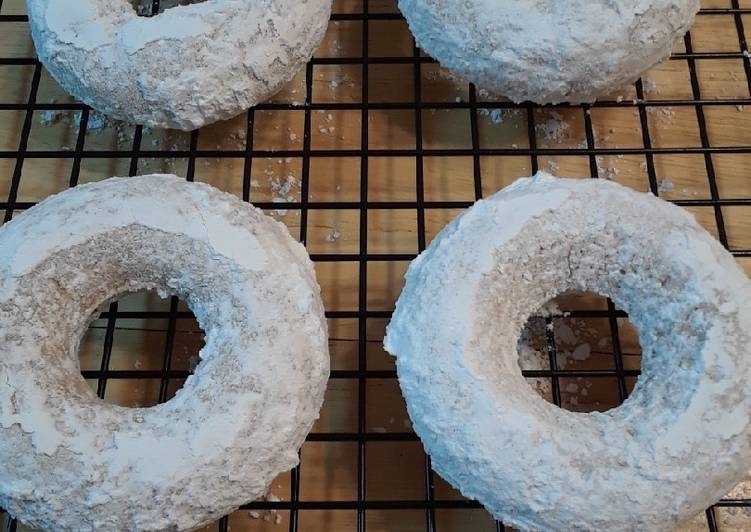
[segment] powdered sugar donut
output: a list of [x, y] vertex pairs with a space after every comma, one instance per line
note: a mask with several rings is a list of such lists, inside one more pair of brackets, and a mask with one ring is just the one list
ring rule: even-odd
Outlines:
[[700, 6], [700, 0], [470, 0], [459, 2], [452, 0], [399, 0], [399, 5], [420, 47], [448, 68], [484, 89], [506, 96], [516, 102], [530, 100], [538, 103], [591, 102], [604, 93], [620, 89], [639, 78], [642, 73], [668, 56], [676, 43], [689, 29]]
[[332, 0], [208, 0], [202, 3], [175, 7], [151, 18], [139, 17], [128, 0], [27, 0], [29, 19], [38, 56], [56, 80], [70, 93], [99, 111], [125, 121], [151, 126], [191, 130], [215, 121], [230, 118], [273, 95], [309, 60], [324, 35], [330, 15]]
[[[60, 531], [145, 530], [185, 530], [201, 526], [262, 495], [273, 478], [298, 463], [297, 453], [320, 410], [329, 370], [326, 325], [313, 267], [303, 247], [292, 239], [284, 227], [251, 206], [206, 185], [192, 184], [171, 175], [113, 179], [76, 188], [48, 199], [0, 229], [0, 452], [0, 506], [32, 527]], [[145, 289], [180, 295], [190, 304], [207, 336], [200, 363], [173, 400], [150, 408], [126, 408], [101, 402], [81, 377], [77, 354], [78, 343], [98, 307], [125, 293]]]
[[[664, 531], [690, 518], [720, 498], [745, 476], [751, 462], [751, 394], [746, 393], [751, 371], [747, 356], [751, 329], [751, 283], [729, 253], [680, 208], [609, 182], [596, 180], [560, 180], [544, 174], [522, 180], [470, 209], [447, 226], [411, 266], [385, 341], [386, 349], [397, 357], [399, 379], [415, 429], [432, 457], [434, 468], [468, 497], [477, 499], [498, 518], [521, 530]], [[550, 299], [569, 291], [591, 291], [610, 296], [628, 312], [639, 331], [643, 351], [642, 374], [634, 391], [623, 405], [604, 413], [577, 413], [563, 410], [539, 397], [523, 378], [518, 363], [517, 342], [526, 319]]]

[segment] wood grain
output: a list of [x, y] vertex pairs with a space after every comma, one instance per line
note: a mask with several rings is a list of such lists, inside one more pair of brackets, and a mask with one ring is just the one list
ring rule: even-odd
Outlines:
[[[471, 202], [475, 199], [474, 158], [470, 155], [436, 155], [417, 160], [412, 156], [372, 155], [368, 158], [368, 202], [414, 202], [418, 199], [417, 176], [420, 167], [425, 185], [419, 193], [427, 202]], [[418, 115], [412, 110], [370, 110], [364, 114], [357, 110], [319, 110], [311, 114], [311, 146], [313, 150], [415, 150]], [[34, 151], [72, 150], [77, 141], [79, 116], [75, 110], [49, 116], [35, 111], [17, 199], [34, 203], [69, 186], [72, 158], [35, 158]], [[533, 170], [526, 110], [477, 113], [479, 147], [519, 150], [518, 154], [480, 156], [483, 195], [489, 195]], [[420, 95], [416, 94], [413, 65], [368, 65], [368, 94], [370, 103], [412, 103], [418, 95], [424, 102], [466, 102], [470, 97], [469, 85], [434, 64], [420, 65]], [[302, 449], [300, 498], [305, 501], [352, 501], [357, 499], [357, 444], [308, 442]], [[419, 443], [367, 443], [367, 499], [424, 499], [423, 454]], [[414, 209], [373, 208], [368, 211], [366, 240], [369, 254], [396, 253], [414, 256], [419, 250], [419, 224], [424, 224], [427, 242], [461, 209], [430, 207], [422, 215]], [[164, 352], [167, 320], [117, 320], [111, 367], [115, 369], [159, 369]], [[347, 157], [313, 157], [309, 166], [309, 202], [359, 202], [362, 193], [361, 158], [355, 153]], [[671, 153], [654, 156], [654, 166], [662, 198], [687, 201], [713, 199], [704, 155]], [[361, 222], [358, 209], [316, 209], [308, 212], [307, 246], [312, 253], [326, 255], [359, 254]], [[697, 148], [703, 146], [695, 106], [654, 105], [645, 112], [651, 140], [655, 148]], [[301, 202], [302, 157], [269, 157], [253, 159], [250, 201], [271, 203], [285, 184], [284, 200]], [[302, 150], [305, 113], [300, 109], [255, 112], [251, 125], [253, 150]], [[644, 147], [638, 106], [592, 108], [591, 115], [595, 146], [618, 150]], [[568, 149], [586, 147], [585, 114], [580, 108], [535, 109], [535, 143], [539, 148]], [[367, 379], [366, 430], [373, 432], [403, 432], [411, 429], [404, 402], [394, 379]], [[435, 150], [472, 148], [469, 109], [424, 109], [420, 114], [423, 148]], [[697, 60], [697, 83], [703, 99], [749, 99], [749, 83], [741, 58]], [[315, 65], [312, 82], [314, 103], [362, 103], [364, 73], [361, 64]], [[358, 311], [360, 272], [357, 261], [317, 261], [316, 270], [328, 311]], [[338, 378], [331, 382], [315, 432], [357, 432], [358, 381]], [[751, 106], [703, 106], [710, 145], [727, 147], [751, 145]], [[751, 251], [751, 206], [739, 204], [715, 209], [711, 206], [687, 206], [710, 232], [718, 236], [718, 213], [724, 222], [729, 248], [736, 251]], [[667, 61], [643, 75], [648, 102], [694, 98], [687, 62]], [[370, 310], [392, 310], [408, 261], [371, 261], [368, 266], [366, 307]], [[751, 199], [750, 154], [711, 154], [720, 200]], [[739, 52], [739, 42], [732, 16], [700, 16], [691, 35], [695, 52]], [[411, 57], [413, 42], [403, 21], [371, 21], [366, 51], [372, 57]], [[198, 158], [194, 178], [243, 197], [243, 157]], [[600, 174], [637, 190], [650, 191], [647, 161], [643, 154], [597, 156]], [[363, 54], [362, 21], [333, 21], [316, 58], [358, 58]], [[332, 368], [357, 370], [358, 324], [356, 319], [330, 319]], [[248, 115], [201, 129], [197, 147], [209, 150], [246, 150]], [[105, 400], [129, 406], [154, 404], [158, 393], [158, 380], [110, 380]], [[304, 532], [356, 531], [356, 512], [351, 510], [300, 511], [298, 529]], [[493, 520], [484, 510], [438, 510], [435, 521], [439, 532], [495, 531]], [[368, 532], [424, 531], [425, 511], [367, 511]], [[0, 103], [24, 103], [29, 99], [33, 66], [0, 66]], [[133, 138], [132, 126], [112, 123], [85, 135], [85, 150], [129, 151]], [[279, 531], [288, 528], [289, 512], [239, 512], [229, 517], [232, 531]], [[179, 320], [173, 366], [190, 369], [203, 340], [195, 320]], [[0, 57], [32, 57], [34, 52], [26, 22], [1, 23]], [[130, 158], [82, 157], [79, 183], [128, 173]], [[584, 155], [539, 156], [538, 166], [566, 177], [590, 176], [590, 159]], [[368, 319], [368, 369], [391, 370], [395, 367], [381, 346], [386, 319]], [[17, 151], [26, 111], [0, 111], [0, 151]], [[105, 324], [98, 320], [83, 340], [80, 352], [82, 370], [100, 367]], [[185, 150], [190, 136], [181, 132], [145, 131], [143, 149]], [[138, 173], [160, 171], [186, 175], [188, 161], [183, 157], [144, 157], [139, 162]], [[639, 335], [626, 320], [620, 320], [621, 344], [627, 368], [640, 367]], [[575, 407], [585, 410], [615, 405], [614, 383], [592, 382], [591, 393]], [[64, 103], [72, 101], [44, 70], [36, 98], [37, 103]], [[566, 325], [584, 332], [593, 345], [610, 336], [608, 321], [592, 319]], [[271, 101], [301, 105], [305, 98], [304, 71]], [[164, 310], [165, 303], [148, 293], [125, 297], [120, 309]], [[577, 369], [611, 367], [613, 346], [605, 342], [589, 360], [573, 364]], [[16, 158], [0, 158], [0, 202], [8, 196]], [[299, 209], [269, 210], [299, 239], [301, 218]], [[586, 296], [562, 301], [562, 309], [602, 308], [602, 298]], [[283, 500], [290, 499], [290, 475], [284, 474], [272, 484], [271, 493]], [[462, 497], [435, 474], [435, 497], [442, 500]], [[24, 0], [4, 0], [1, 15], [24, 14]], [[335, 12], [360, 13], [361, 0], [337, 0]], [[394, 0], [370, 1], [370, 12], [396, 12]], [[631, 86], [604, 99], [635, 99], [637, 91]], [[730, 8], [731, 0], [703, 0], [704, 8]], [[751, 530], [751, 514], [742, 514], [737, 530]], [[361, 146], [362, 120], [367, 120], [368, 146]], [[751, 274], [751, 258], [739, 257], [740, 265]], [[751, 17], [743, 16], [746, 32], [751, 31]], [[182, 383], [175, 380], [169, 390], [173, 394]], [[740, 7], [751, 8], [751, 0], [741, 0]], [[561, 129], [551, 135], [547, 124]]]

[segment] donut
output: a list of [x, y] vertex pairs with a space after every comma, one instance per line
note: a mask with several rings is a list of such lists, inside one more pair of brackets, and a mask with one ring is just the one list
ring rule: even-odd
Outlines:
[[[480, 202], [451, 222], [410, 266], [384, 345], [396, 358], [399, 380], [413, 424], [438, 472], [466, 496], [482, 503], [495, 517], [519, 530], [666, 531], [710, 506], [743, 479], [751, 464], [751, 395], [747, 392], [751, 371], [747, 355], [751, 337], [751, 283], [730, 254], [682, 208], [603, 180], [563, 180], [543, 174], [524, 179]], [[632, 394], [621, 406], [606, 412], [577, 413], [562, 409], [542, 399], [523, 378], [518, 362], [517, 342], [528, 317], [556, 296], [569, 292], [595, 292], [611, 297], [637, 327], [643, 351], [642, 373]]]
[[[155, 175], [133, 178], [117, 178], [78, 187], [49, 198], [0, 228], [0, 464], [0, 506], [32, 528], [60, 531], [138, 530], [188, 530], [205, 525], [263, 494], [274, 477], [298, 464], [297, 453], [319, 412], [329, 371], [326, 323], [313, 267], [302, 245], [293, 240], [284, 227], [250, 205], [206, 185], [189, 183], [174, 176]], [[147, 289], [184, 297], [207, 335], [198, 366], [172, 400], [149, 408], [126, 408], [101, 401], [81, 377], [77, 353], [80, 339], [100, 307], [126, 293]]]
[[638, 79], [642, 73], [669, 56], [675, 44], [689, 29], [700, 6], [700, 0], [470, 0], [459, 2], [452, 0], [399, 0], [399, 7], [407, 20], [419, 46], [450, 70], [494, 94], [504, 95], [515, 102], [530, 101], [542, 104], [567, 102], [576, 103], [591, 102], [600, 96], [620, 89]]
[[139, 17], [128, 0], [27, 0], [29, 23], [39, 59], [65, 90], [95, 109], [120, 120], [152, 127], [192, 130], [219, 120], [231, 118], [273, 95], [296, 74], [311, 57], [325, 33], [330, 16], [332, 0], [213, 0], [171, 8], [152, 18]]

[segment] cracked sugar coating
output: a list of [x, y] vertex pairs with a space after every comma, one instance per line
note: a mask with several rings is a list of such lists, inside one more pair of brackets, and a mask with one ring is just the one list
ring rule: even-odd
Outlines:
[[[712, 505], [742, 479], [751, 464], [751, 398], [748, 387], [751, 370], [748, 355], [751, 326], [751, 283], [730, 254], [685, 211], [649, 195], [637, 193], [610, 182], [595, 180], [562, 180], [543, 174], [519, 181], [454, 219], [412, 264], [385, 341], [386, 349], [396, 356], [399, 379], [413, 423], [437, 471], [470, 498], [476, 498], [499, 519], [520, 530], [665, 531]], [[540, 399], [524, 379], [518, 365], [517, 340], [528, 317], [555, 296], [570, 291], [595, 292], [612, 297], [638, 328], [643, 352], [642, 373], [634, 391], [623, 405], [606, 413], [573, 413]]]
[[[209, 186], [164, 175], [114, 179], [78, 187], [48, 199], [0, 228], [0, 493], [0, 506], [31, 527], [55, 531], [186, 530], [202, 526], [262, 495], [274, 477], [298, 464], [297, 453], [319, 412], [329, 371], [326, 323], [314, 269], [303, 247], [279, 224], [255, 208]], [[148, 289], [178, 295], [186, 299], [207, 335], [200, 364], [171, 401], [149, 408], [126, 408], [101, 402], [81, 377], [77, 354], [79, 342], [97, 309], [125, 293]]]
[[482, 88], [520, 102], [529, 100], [537, 103], [592, 102], [599, 96], [621, 88], [637, 80], [643, 72], [668, 56], [676, 43], [689, 29], [700, 6], [700, 0], [465, 0], [400, 0], [399, 5], [420, 47], [446, 67]]
[[128, 0], [26, 0], [32, 34], [39, 58], [58, 82], [77, 98], [101, 112], [124, 121], [156, 127], [191, 130], [216, 121], [231, 118], [273, 95], [296, 74], [311, 57], [324, 35], [330, 16], [332, 0], [210, 0], [200, 3], [175, 7], [151, 18], [139, 17]]

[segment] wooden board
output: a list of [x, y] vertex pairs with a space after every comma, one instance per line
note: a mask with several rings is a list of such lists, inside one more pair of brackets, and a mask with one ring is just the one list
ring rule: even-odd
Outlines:
[[[387, 316], [398, 296], [409, 260], [452, 218], [481, 194], [487, 196], [538, 167], [566, 177], [591, 177], [593, 162], [599, 176], [679, 202], [735, 253], [741, 266], [751, 273], [751, 152], [751, 121], [749, 59], [741, 56], [740, 37], [751, 39], [751, 14], [703, 13], [691, 33], [696, 73], [694, 79], [687, 59], [667, 61], [643, 75], [644, 102], [627, 104], [638, 96], [634, 86], [603, 98], [605, 106], [497, 110], [464, 82], [434, 64], [415, 59], [413, 42], [404, 21], [387, 17], [368, 21], [368, 38], [364, 38], [361, 0], [335, 1], [335, 13], [353, 15], [350, 19], [332, 21], [312, 68], [312, 111], [305, 111], [306, 76], [304, 71], [270, 102], [289, 106], [262, 110], [202, 129], [193, 140], [188, 133], [145, 130], [138, 154], [133, 153], [135, 127], [108, 120], [79, 134], [80, 110], [54, 110], [55, 105], [74, 102], [43, 69], [36, 94], [26, 157], [16, 157], [27, 112], [25, 107], [5, 109], [1, 105], [28, 103], [35, 70], [34, 64], [0, 65], [0, 156], [0, 205], [14, 189], [13, 174], [20, 170], [16, 200], [23, 208], [69, 186], [74, 173], [79, 184], [127, 174], [135, 158], [138, 173], [169, 172], [203, 181], [264, 206], [298, 238], [304, 235], [308, 249], [314, 256], [327, 312], [340, 313], [330, 319], [332, 369], [394, 372], [394, 365], [381, 346]], [[364, 451], [366, 501], [424, 501], [427, 495], [424, 454], [418, 441], [379, 441], [367, 438], [362, 448], [354, 441], [306, 442], [301, 455], [299, 501], [340, 501], [343, 509], [297, 511], [298, 531], [333, 532], [357, 530], [358, 454]], [[161, 318], [117, 319], [109, 369], [161, 369], [169, 323], [169, 304], [149, 293], [124, 297], [117, 311], [165, 312]], [[364, 378], [365, 410], [364, 427], [367, 434], [410, 433], [411, 425], [395, 378]], [[584, 342], [597, 347], [588, 360], [568, 363], [576, 369], [612, 369], [614, 349], [608, 319], [560, 319], [561, 351], [570, 353]], [[360, 389], [357, 377], [331, 380], [324, 408], [313, 432], [357, 434]], [[617, 382], [593, 379], [561, 380], [564, 407], [579, 410], [606, 409], [618, 405]], [[368, 509], [363, 518], [369, 532], [426, 531], [426, 510], [419, 509]], [[494, 531], [496, 524], [483, 509], [439, 508], [432, 516], [439, 532]], [[129, 406], [154, 404], [158, 397], [160, 379], [108, 380], [105, 400]], [[203, 337], [194, 319], [177, 319], [172, 367], [186, 370], [195, 365]], [[232, 531], [277, 531], [289, 528], [290, 510], [276, 512], [239, 510], [228, 519]], [[30, 58], [35, 54], [26, 22], [0, 21], [0, 58]], [[83, 340], [80, 356], [83, 371], [101, 367], [107, 320], [98, 320]], [[627, 370], [641, 367], [638, 334], [625, 318], [619, 320], [620, 347]], [[751, 510], [715, 508], [722, 530], [751, 530]], [[608, 309], [603, 299], [585, 296], [562, 301], [562, 309]], [[461, 496], [434, 474], [431, 495], [438, 501], [461, 500]], [[270, 492], [288, 502], [294, 491], [289, 473], [274, 481]], [[25, 14], [23, 0], [1, 0], [0, 16]], [[394, 0], [369, 1], [369, 13], [397, 13]], [[305, 113], [310, 112], [310, 159], [304, 167]], [[704, 9], [729, 9], [732, 0], [703, 0]], [[655, 153], [651, 160], [644, 152], [644, 124]], [[395, 58], [394, 62], [362, 64], [365, 49], [370, 58]], [[366, 278], [359, 260], [363, 243], [368, 254]], [[701, 515], [689, 530], [709, 530]], [[247, 152], [259, 152], [246, 175]], [[169, 382], [170, 395], [183, 384], [179, 378]], [[367, 355], [364, 368], [358, 357], [361, 342]], [[569, 150], [550, 154], [530, 151], [533, 144], [540, 150]], [[751, 0], [740, 0], [739, 8], [751, 9]], [[591, 120], [592, 138], [588, 143], [586, 120]], [[585, 151], [589, 148], [611, 150], [604, 154]], [[704, 105], [683, 104], [698, 97]], [[636, 379], [627, 377], [627, 388], [632, 389]], [[34, 155], [58, 151], [59, 157]], [[310, 188], [303, 198], [303, 177]], [[364, 121], [368, 144], [362, 145]], [[367, 200], [366, 221], [360, 207]], [[74, 153], [81, 138], [83, 151]], [[706, 121], [706, 137], [699, 122]]]

